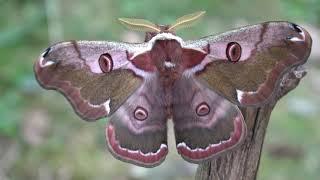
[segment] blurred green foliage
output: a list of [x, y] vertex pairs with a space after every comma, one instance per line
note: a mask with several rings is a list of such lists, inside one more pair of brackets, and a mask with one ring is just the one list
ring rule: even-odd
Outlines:
[[[167, 0], [158, 1], [142, 0], [137, 1], [129, 0], [91, 0], [0, 0], [0, 136], [0, 179], [154, 179], [193, 179], [195, 167], [183, 161], [173, 149], [164, 164], [154, 169], [141, 169], [121, 162], [111, 157], [106, 150], [104, 135], [105, 120], [101, 120], [96, 123], [89, 123], [79, 120], [66, 100], [58, 93], [45, 91], [41, 89], [34, 79], [33, 64], [43, 49], [55, 42], [72, 39], [105, 40], [119, 41], [131, 37], [143, 40], [143, 34], [131, 34], [117, 23], [116, 18], [121, 17], [135, 17], [144, 18], [160, 24], [168, 24], [174, 21], [179, 16], [200, 10], [206, 10], [207, 14], [202, 22], [191, 28], [177, 33], [186, 39], [194, 39], [203, 36], [220, 32], [243, 25], [273, 20], [286, 20], [301, 23], [318, 30], [320, 26], [320, 0], [275, 0], [263, 1], [235, 0], [200, 0], [196, 1], [186, 0], [177, 1]], [[268, 130], [258, 178], [262, 180], [267, 179], [280, 180], [320, 179], [320, 132], [319, 109], [320, 105], [319, 90], [319, 84], [315, 84], [315, 74], [319, 74], [319, 69], [309, 65], [311, 71], [300, 86], [279, 102], [274, 111]], [[278, 145], [287, 150], [285, 155], [279, 156]], [[317, 65], [316, 60], [310, 59]]]

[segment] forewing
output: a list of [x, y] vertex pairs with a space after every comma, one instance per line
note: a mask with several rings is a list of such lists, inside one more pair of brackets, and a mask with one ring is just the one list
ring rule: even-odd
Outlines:
[[131, 44], [110, 42], [98, 41], [69, 41], [56, 44], [50, 47], [39, 57], [34, 66], [35, 75], [40, 85], [44, 88], [57, 90], [63, 94], [69, 101], [79, 116], [86, 120], [95, 120], [113, 113], [142, 83], [143, 76], [140, 71], [132, 65], [128, 58], [128, 53], [133, 53], [144, 48], [144, 44]]
[[[200, 63], [186, 71], [187, 74], [195, 74], [197, 79], [201, 81], [210, 88], [237, 105], [246, 106], [254, 105], [259, 106], [270, 99], [279, 85], [281, 79], [286, 72], [296, 66], [305, 63], [310, 54], [312, 41], [310, 36], [306, 30], [294, 24], [286, 22], [269, 22], [245, 27], [221, 34], [217, 36], [211, 36], [203, 38], [197, 41], [188, 41], [186, 46], [191, 48], [206, 49], [207, 55]], [[235, 58], [230, 58], [231, 55]]]

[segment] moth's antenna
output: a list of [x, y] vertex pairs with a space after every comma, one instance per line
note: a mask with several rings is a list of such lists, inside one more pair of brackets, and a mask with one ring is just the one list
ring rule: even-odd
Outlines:
[[171, 31], [177, 31], [175, 30], [191, 26], [193, 23], [205, 14], [205, 11], [198, 11], [200, 12], [196, 12], [191, 14], [185, 15], [177, 19], [173, 24], [169, 26], [168, 30]]
[[159, 32], [161, 31], [159, 27], [153, 23], [149, 21], [142, 19], [123, 18], [119, 18], [120, 23], [129, 29], [136, 31], [151, 32]]

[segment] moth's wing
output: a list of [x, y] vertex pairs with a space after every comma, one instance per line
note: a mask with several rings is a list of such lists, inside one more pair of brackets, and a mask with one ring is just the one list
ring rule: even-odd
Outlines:
[[[311, 48], [312, 40], [308, 32], [299, 26], [288, 22], [268, 22], [260, 24], [245, 27], [228, 32], [215, 36], [206, 37], [196, 41], [188, 41], [186, 46], [192, 48], [205, 49], [207, 55], [200, 63], [186, 71], [187, 74], [195, 74], [197, 78], [204, 83], [211, 89], [238, 105], [245, 106], [254, 105], [258, 106], [266, 102], [271, 98], [279, 84], [281, 79], [287, 71], [296, 66], [305, 63], [310, 54]], [[234, 41], [242, 47], [237, 50], [242, 53], [238, 62], [231, 62], [228, 58], [228, 48]]]
[[167, 141], [167, 128], [166, 124], [168, 119], [165, 105], [163, 92], [159, 86], [156, 78], [151, 78], [149, 77], [137, 91], [111, 116], [106, 129], [106, 133], [108, 148], [112, 155], [118, 159], [127, 162], [146, 167], [153, 167], [159, 165], [165, 158], [168, 152]]
[[193, 77], [185, 76], [176, 81], [173, 90], [173, 116], [174, 128], [178, 153], [186, 160], [193, 163], [200, 163], [208, 159], [234, 148], [241, 143], [246, 135], [246, 125], [242, 114], [238, 107], [205, 86]]
[[34, 65], [35, 76], [39, 83], [44, 88], [57, 90], [63, 94], [69, 101], [79, 116], [86, 120], [95, 120], [113, 113], [142, 83], [142, 75], [140, 70], [134, 67], [128, 59], [128, 54], [137, 52], [144, 48], [145, 44], [132, 44], [98, 41], [69, 41], [56, 44], [50, 47], [44, 51]]

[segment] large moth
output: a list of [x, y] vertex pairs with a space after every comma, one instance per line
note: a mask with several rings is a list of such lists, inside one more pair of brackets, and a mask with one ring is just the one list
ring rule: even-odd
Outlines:
[[103, 117], [109, 117], [106, 129], [107, 147], [113, 156], [123, 161], [146, 167], [153, 167], [159, 165], [165, 158], [168, 152], [167, 139], [167, 120], [173, 120], [177, 151], [186, 160], [193, 163], [199, 163], [217, 156], [238, 146], [246, 136], [246, 124], [239, 107], [254, 106], [260, 106], [268, 102], [273, 97], [283, 75], [291, 69], [306, 62], [311, 50], [312, 39], [306, 30], [295, 24], [287, 22], [268, 22], [244, 27], [217, 35], [204, 37], [198, 40], [191, 40], [185, 41], [175, 34], [175, 30], [189, 25], [205, 13], [199, 12], [178, 18], [172, 25], [157, 25], [146, 20], [121, 18], [120, 22], [132, 29], [146, 32], [145, 43], [133, 43], [98, 41], [68, 41], [55, 44], [45, 50], [36, 62], [34, 66], [35, 75], [40, 85], [46, 89], [53, 89], [62, 93], [69, 101], [78, 115], [85, 120], [93, 121]]

